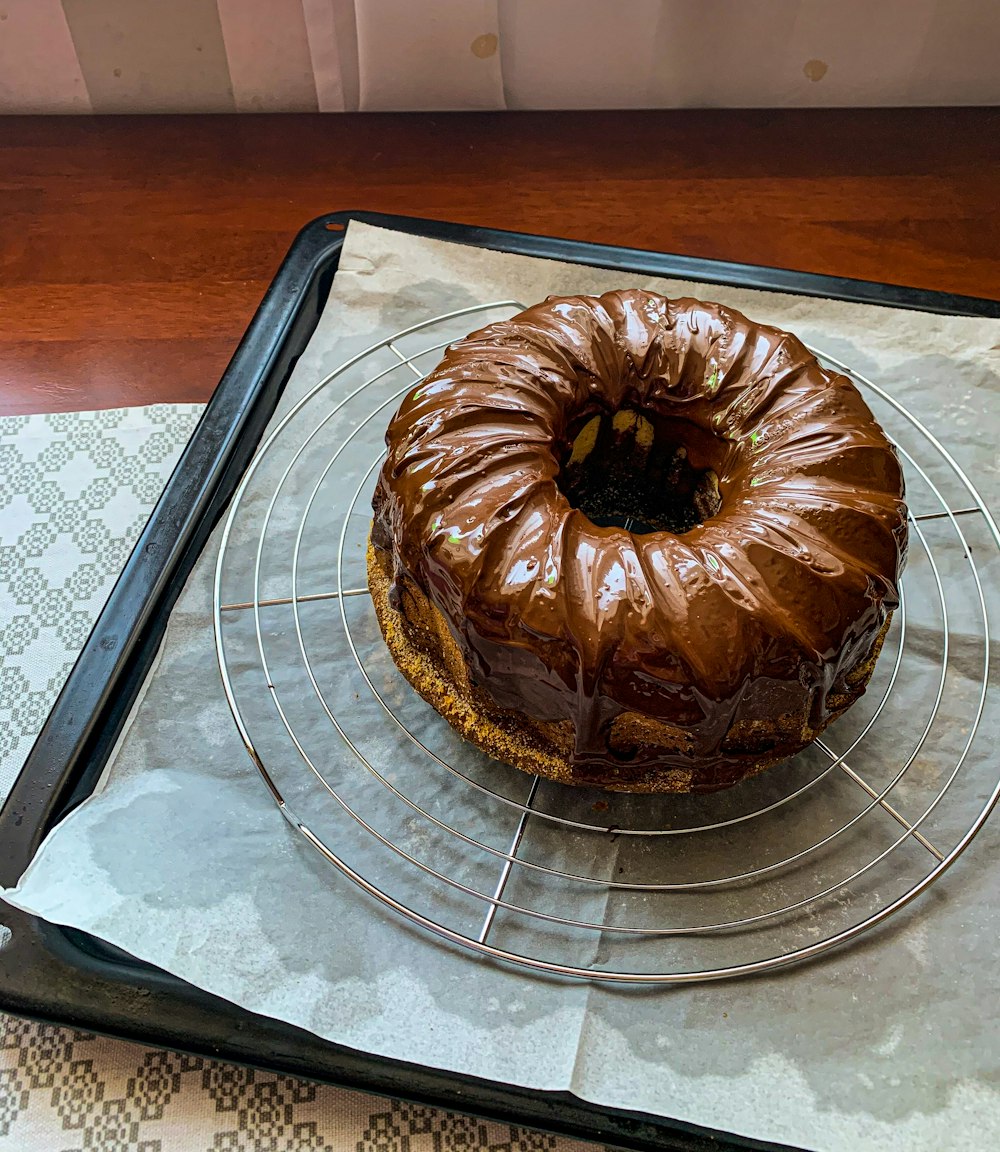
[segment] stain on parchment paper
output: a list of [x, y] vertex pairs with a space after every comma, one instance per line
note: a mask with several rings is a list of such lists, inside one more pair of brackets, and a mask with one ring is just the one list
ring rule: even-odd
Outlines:
[[[412, 323], [414, 317], [430, 317], [490, 302], [483, 299], [478, 299], [470, 292], [459, 286], [447, 284], [437, 280], [413, 282], [385, 299], [386, 303], [380, 307], [380, 322], [402, 328]], [[487, 314], [473, 314], [468, 317], [466, 327], [469, 332], [481, 326], [487, 321]]]

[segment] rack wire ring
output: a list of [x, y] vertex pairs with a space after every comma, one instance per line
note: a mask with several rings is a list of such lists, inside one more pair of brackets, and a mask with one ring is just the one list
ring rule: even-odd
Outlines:
[[[436, 921], [401, 903], [356, 871], [289, 811], [280, 792], [255, 749], [246, 721], [235, 698], [227, 668], [221, 624], [221, 611], [234, 606], [222, 605], [221, 594], [223, 564], [233, 525], [236, 520], [243, 497], [260, 461], [294, 416], [321, 390], [348, 368], [380, 348], [389, 347], [402, 362], [392, 368], [409, 365], [417, 376], [423, 376], [411, 362], [418, 356], [431, 350], [426, 348], [405, 358], [394, 345], [395, 341], [447, 319], [499, 307], [520, 307], [516, 302], [508, 301], [464, 309], [414, 325], [370, 347], [327, 376], [299, 401], [275, 429], [262, 446], [243, 479], [234, 499], [224, 531], [216, 573], [215, 592], [215, 619], [217, 652], [227, 697], [235, 722], [250, 755], [286, 819], [331, 863], [360, 887], [382, 903], [430, 931], [454, 943], [531, 969], [565, 975], [622, 983], [650, 984], [661, 983], [684, 983], [743, 975], [771, 969], [816, 955], [853, 938], [884, 920], [921, 893], [956, 860], [969, 844], [1000, 798], [1000, 781], [992, 790], [986, 801], [956, 845], [946, 854], [937, 853], [939, 858], [936, 866], [906, 892], [864, 919], [823, 939], [797, 949], [746, 963], [692, 971], [652, 972], [619, 971], [615, 972], [542, 959], [506, 950], [486, 942], [485, 938], [476, 939]], [[984, 502], [965, 474], [947, 451], [920, 422], [901, 405], [876, 385], [837, 360], [813, 349], [819, 357], [840, 370], [846, 372], [861, 384], [872, 389], [917, 431], [947, 463], [975, 504], [975, 509], [960, 509], [959, 512], [976, 511], [982, 514], [994, 543], [1000, 550], [1000, 533]], [[964, 748], [948, 779], [927, 808], [913, 824], [909, 824], [890, 808], [884, 807], [909, 829], [888, 849], [843, 883], [848, 883], [862, 872], [875, 865], [899, 844], [907, 840], [939, 803], [958, 774], [972, 745], [985, 707], [988, 682], [988, 646], [983, 680], [975, 718]], [[956, 519], [956, 511], [950, 508], [917, 461], [905, 453], [913, 466], [924, 479], [941, 504], [943, 511], [929, 514], [919, 519], [948, 518], [968, 558], [977, 589], [987, 642], [989, 638], [989, 626], [981, 582], [967, 542]], [[361, 589], [345, 589], [343, 585], [343, 549], [350, 513], [349, 508], [345, 515], [338, 549], [336, 598], [340, 600], [342, 623], [356, 662], [374, 692], [374, 687], [366, 673], [350, 634], [346, 613], [345, 600], [347, 596], [359, 593]], [[308, 665], [298, 614], [298, 604], [314, 597], [299, 596], [297, 584], [298, 556], [308, 512], [307, 507], [300, 522], [293, 563], [293, 591], [291, 602], [295, 614], [297, 636], [301, 654]], [[261, 632], [259, 610], [263, 603], [260, 598], [260, 560], [266, 523], [259, 538], [255, 567], [253, 610], [259, 650], [263, 668], [267, 667]], [[902, 654], [905, 635], [905, 611], [900, 625], [903, 629], [896, 661], [886, 693], [862, 734], [852, 745], [853, 750], [877, 718], [895, 680]], [[533, 914], [535, 910], [521, 909], [502, 900], [502, 881], [493, 897], [478, 892], [474, 893], [489, 906], [487, 925], [498, 907], [508, 907], [514, 910]], [[473, 840], [477, 847], [491, 851], [505, 861], [505, 869], [527, 862], [516, 858], [516, 845], [506, 854]], [[908, 763], [879, 795], [863, 784], [874, 799], [865, 812], [872, 810], [891, 790], [906, 771]], [[307, 763], [308, 759], [287, 722], [265, 670], [276, 706], [294, 745]], [[551, 918], [558, 923], [576, 924], [601, 930], [616, 930], [614, 926]], [[940, 590], [940, 581], [931, 551], [918, 527], [914, 525], [925, 549]], [[542, 817], [549, 814], [530, 809], [530, 796], [528, 806], [522, 806], [521, 829], [529, 813]], [[374, 381], [369, 381], [353, 391], [338, 404], [339, 409]], [[286, 471], [281, 485], [307, 445], [302, 444]], [[825, 768], [821, 776], [825, 776], [840, 761], [845, 761], [849, 751]], [[443, 829], [465, 839], [461, 832], [429, 817]], [[941, 698], [939, 689], [931, 719], [920, 742], [925, 738]], [[725, 823], [738, 823], [761, 813], [754, 812]], [[269, 505], [268, 518], [273, 509], [280, 490], [280, 484]], [[309, 764], [325, 787], [336, 795], [314, 766]], [[347, 742], [351, 742], [334, 716], [330, 717]], [[947, 611], [942, 592], [941, 609], [947, 622]], [[352, 812], [359, 824], [380, 836]], [[675, 834], [691, 832], [688, 827], [669, 831]], [[363, 488], [363, 480], [354, 495], [353, 506]], [[310, 500], [310, 507], [321, 482], [317, 481]], [[393, 789], [403, 802], [410, 803], [407, 797]], [[750, 918], [733, 924], [753, 923], [757, 918]], [[818, 899], [827, 893], [819, 893], [803, 903]], [[310, 669], [308, 673], [316, 690], [317, 685]], [[785, 912], [800, 905], [792, 905], [778, 911]], [[489, 793], [509, 803], [509, 799], [494, 793]], [[391, 398], [378, 408], [383, 409], [391, 402]], [[310, 435], [309, 440], [319, 431], [319, 425]], [[942, 665], [947, 668], [947, 649]], [[588, 829], [600, 828], [595, 825], [583, 825]], [[388, 709], [386, 702], [379, 697], [382, 706]], [[834, 757], [832, 750], [826, 749], [829, 756]], [[440, 878], [453, 883], [448, 876]], [[369, 468], [369, 476], [377, 463]], [[804, 788], [792, 794], [798, 796]], [[812, 786], [814, 779], [804, 787]], [[343, 804], [343, 798], [335, 796]], [[665, 931], [676, 933], [678, 929]]]

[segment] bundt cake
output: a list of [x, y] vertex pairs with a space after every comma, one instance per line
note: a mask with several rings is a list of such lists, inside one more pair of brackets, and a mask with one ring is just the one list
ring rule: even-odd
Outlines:
[[395, 662], [419, 693], [463, 736], [498, 760], [562, 782], [635, 792], [703, 792], [729, 786], [802, 749], [865, 691], [895, 607], [908, 538], [903, 479], [896, 453], [850, 380], [824, 369], [796, 338], [720, 305], [626, 289], [596, 297], [553, 298], [451, 344], [440, 365], [406, 396], [386, 433], [387, 456], [377, 484], [368, 560], [369, 584], [382, 632]]

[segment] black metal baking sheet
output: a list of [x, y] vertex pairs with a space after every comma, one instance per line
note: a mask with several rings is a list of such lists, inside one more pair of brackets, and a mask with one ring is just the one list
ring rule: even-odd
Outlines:
[[[413, 234], [497, 250], [640, 273], [953, 314], [1000, 318], [1000, 302], [897, 286], [363, 212], [341, 212], [311, 221], [296, 238], [212, 397], [52, 711], [0, 815], [0, 885], [15, 884], [51, 827], [91, 793], [106, 763], [160, 643], [172, 605], [251, 458], [296, 361], [310, 339], [329, 294], [348, 224], [352, 219]], [[564, 1093], [544, 1093], [393, 1061], [334, 1045], [287, 1024], [249, 1013], [78, 931], [59, 928], [5, 906], [1, 915], [13, 935], [0, 952], [0, 1008], [13, 1013], [246, 1064], [631, 1148], [685, 1150], [779, 1147], [640, 1114], [603, 1109]]]

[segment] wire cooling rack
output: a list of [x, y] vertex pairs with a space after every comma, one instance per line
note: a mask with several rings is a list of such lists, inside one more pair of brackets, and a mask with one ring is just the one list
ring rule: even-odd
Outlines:
[[246, 748], [286, 820], [332, 865], [380, 903], [457, 946], [554, 975], [643, 984], [690, 982], [756, 973], [815, 956], [885, 921], [933, 883], [967, 847], [1000, 797], [993, 745], [997, 717], [990, 685], [990, 625], [983, 585], [1000, 574], [1000, 532], [980, 495], [946, 449], [899, 401], [847, 365], [813, 348], [820, 361], [852, 376], [899, 450], [907, 477], [911, 546], [900, 602], [867, 694], [801, 755], [726, 792], [700, 797], [634, 797], [560, 786], [491, 761], [459, 738], [404, 682], [382, 642], [364, 578], [371, 495], [384, 451], [384, 429], [402, 396], [438, 362], [443, 348], [470, 329], [522, 310], [518, 301], [498, 301], [437, 316], [365, 348], [320, 380], [290, 409], [264, 441], [234, 496], [222, 537], [215, 582], [215, 637], [225, 693]]

